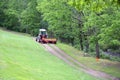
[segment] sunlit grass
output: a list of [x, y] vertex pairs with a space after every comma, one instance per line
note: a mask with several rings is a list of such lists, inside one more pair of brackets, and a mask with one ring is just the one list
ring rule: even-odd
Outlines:
[[2, 30], [0, 30], [0, 80], [101, 80], [97, 78], [95, 78], [81, 71], [79, 71], [73, 68], [61, 60], [56, 57], [52, 55], [43, 48], [40, 44], [35, 42], [31, 37], [22, 35], [4, 31]]

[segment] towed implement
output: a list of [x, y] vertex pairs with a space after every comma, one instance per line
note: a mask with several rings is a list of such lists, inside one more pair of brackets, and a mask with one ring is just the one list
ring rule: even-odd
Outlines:
[[44, 43], [51, 43], [56, 44], [57, 42], [58, 41], [54, 38], [48, 38], [48, 35], [46, 29], [39, 29], [39, 33], [36, 39], [37, 42]]

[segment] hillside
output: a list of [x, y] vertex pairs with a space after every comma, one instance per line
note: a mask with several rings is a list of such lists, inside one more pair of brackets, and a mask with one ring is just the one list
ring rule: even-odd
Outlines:
[[85, 66], [94, 70], [103, 72], [115, 77], [119, 78], [120, 80], [120, 62], [116, 61], [111, 61], [107, 59], [103, 59], [101, 58], [97, 61], [96, 62], [96, 58], [92, 56], [89, 55], [89, 53], [84, 53], [84, 52], [77, 49], [69, 45], [62, 43], [58, 43], [57, 46], [67, 54], [79, 62]]
[[[23, 34], [16, 33], [0, 30], [0, 66], [0, 80], [99, 80], [101, 79], [95, 78], [81, 71], [79, 71], [71, 67], [64, 62], [59, 59], [56, 57], [50, 54], [41, 46], [41, 44], [36, 43], [32, 38]], [[103, 80], [102, 78], [101, 80]]]

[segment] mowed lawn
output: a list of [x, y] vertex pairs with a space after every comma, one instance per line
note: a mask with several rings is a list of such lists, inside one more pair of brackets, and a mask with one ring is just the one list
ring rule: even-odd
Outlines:
[[[45, 48], [40, 45], [42, 44], [37, 43], [30, 37], [23, 34], [21, 34], [13, 32], [9, 32], [1, 30], [0, 31], [0, 80], [100, 80], [100, 79], [96, 78], [85, 73], [81, 71], [75, 69], [70, 66], [61, 60], [56, 57], [52, 55], [44, 49]], [[102, 78], [101, 80], [104, 80]]]
[[[73, 47], [62, 43], [58, 43], [57, 46], [62, 50], [75, 59], [79, 61], [79, 62], [92, 69], [95, 70], [107, 73], [107, 74], [120, 78], [120, 62], [107, 60], [108, 59], [99, 59], [99, 62], [98, 60], [97, 62], [95, 57], [85, 56], [84, 57], [85, 53], [83, 52], [78, 50]], [[88, 52], [87, 54], [89, 54]]]

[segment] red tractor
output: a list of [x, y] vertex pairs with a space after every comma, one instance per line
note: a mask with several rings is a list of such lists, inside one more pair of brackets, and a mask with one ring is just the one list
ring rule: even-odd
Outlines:
[[48, 38], [48, 37], [46, 29], [39, 29], [39, 33], [36, 39], [37, 42], [44, 43], [51, 43], [56, 44], [57, 42], [57, 40], [52, 38]]

